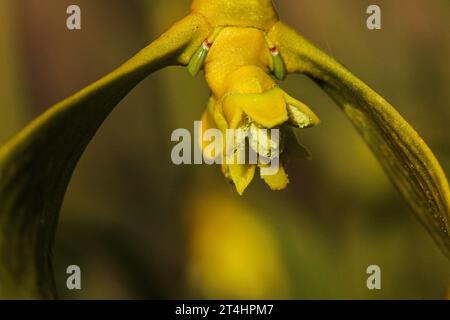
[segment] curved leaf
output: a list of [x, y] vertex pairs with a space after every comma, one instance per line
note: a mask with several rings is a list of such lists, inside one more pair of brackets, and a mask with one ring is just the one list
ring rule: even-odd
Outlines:
[[429, 148], [418, 134], [389, 103], [344, 67], [299, 35], [292, 29], [279, 21], [268, 35], [280, 51], [286, 63], [288, 71], [306, 74], [319, 84], [343, 110], [377, 157], [390, 179], [401, 193], [446, 256], [450, 259], [450, 239], [449, 230], [450, 192], [447, 179], [440, 165]]
[[65, 100], [52, 107], [28, 126], [7, 144], [0, 149], [0, 297], [11, 298], [52, 298], [56, 295], [52, 271], [52, 248], [59, 212], [65, 192], [73, 171], [84, 150], [103, 121], [124, 96], [137, 84], [152, 72], [169, 65], [186, 65], [194, 52], [209, 33], [209, 26], [201, 16], [192, 14], [177, 23], [166, 33], [113, 72]]

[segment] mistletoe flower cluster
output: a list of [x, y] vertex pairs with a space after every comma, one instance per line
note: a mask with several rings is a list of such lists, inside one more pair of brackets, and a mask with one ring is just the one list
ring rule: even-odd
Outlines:
[[[211, 91], [211, 97], [202, 118], [202, 130], [216, 128], [225, 133], [228, 128], [240, 133], [238, 140], [246, 139], [249, 146], [262, 157], [269, 157], [269, 148], [263, 147], [255, 137], [259, 137], [264, 130], [276, 128], [280, 130], [281, 141], [274, 141], [268, 135], [269, 145], [279, 145], [282, 159], [286, 135], [290, 134], [291, 127], [302, 128], [308, 128], [317, 125], [319, 121], [318, 117], [303, 103], [293, 98], [279, 87], [277, 80], [283, 80], [286, 75], [285, 64], [278, 50], [272, 43], [265, 32], [256, 28], [234, 27], [216, 27], [214, 31], [203, 43], [191, 59], [188, 68], [192, 75], [196, 75], [200, 69], [204, 67], [205, 76]], [[233, 182], [238, 192], [242, 194], [254, 177], [256, 168], [266, 166], [261, 162], [257, 164], [222, 164], [222, 170], [225, 176]], [[274, 174], [260, 175], [272, 190], [279, 190], [286, 188], [289, 181], [283, 166]], [[226, 143], [223, 144], [223, 152], [229, 154]], [[206, 154], [207, 157], [217, 156]], [[237, 143], [232, 145], [237, 149]]]

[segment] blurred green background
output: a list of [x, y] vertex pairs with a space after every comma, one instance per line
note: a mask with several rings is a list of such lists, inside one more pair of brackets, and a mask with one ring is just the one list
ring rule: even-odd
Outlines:
[[[384, 175], [376, 161], [343, 114], [321, 90], [303, 76], [290, 76], [282, 86], [289, 93], [307, 103], [322, 119], [321, 127], [300, 132], [303, 142], [313, 154], [312, 161], [292, 161], [288, 167], [291, 183], [285, 192], [272, 192], [257, 178], [244, 196], [240, 198], [215, 166], [175, 166], [170, 162], [171, 132], [179, 127], [191, 129], [205, 109], [209, 92], [203, 77], [191, 78], [184, 68], [170, 68], [152, 75], [135, 89], [110, 116], [88, 148], [74, 175], [62, 210], [55, 251], [55, 273], [60, 296], [69, 299], [197, 298], [410, 299], [445, 298], [448, 293], [450, 266]], [[48, 107], [101, 77], [129, 58], [189, 11], [190, 0], [45, 0], [0, 0], [0, 144], [4, 142]], [[373, 1], [351, 0], [275, 0], [281, 17], [308, 38], [343, 63], [391, 102], [422, 135], [437, 155], [446, 172], [450, 174], [450, 4], [449, 0], [375, 1], [382, 9], [382, 31], [369, 31], [366, 27], [366, 9]], [[66, 290], [66, 267], [73, 263], [82, 268], [82, 291]], [[82, 31], [66, 30], [66, 7], [77, 3], [82, 9]], [[369, 291], [366, 287], [366, 268], [374, 263], [382, 269], [382, 291]]]

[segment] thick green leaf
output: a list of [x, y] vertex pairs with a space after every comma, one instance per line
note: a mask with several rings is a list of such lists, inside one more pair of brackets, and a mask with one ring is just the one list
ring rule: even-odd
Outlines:
[[319, 84], [335, 101], [342, 109], [378, 158], [388, 176], [401, 193], [446, 256], [450, 259], [450, 237], [449, 232], [450, 192], [447, 179], [440, 165], [429, 148], [417, 133], [388, 102], [337, 62], [299, 35], [292, 29], [280, 22], [275, 25], [269, 35], [282, 54], [287, 66], [288, 72], [294, 72], [306, 74]]
[[138, 83], [154, 71], [169, 65], [186, 65], [194, 52], [209, 33], [209, 27], [203, 18], [197, 15], [190, 15], [176, 24], [166, 33], [112, 73], [51, 108], [27, 127], [8, 143], [0, 149], [0, 298], [52, 298], [56, 296], [52, 270], [52, 250], [59, 212], [65, 192], [73, 171], [84, 150], [101, 124], [123, 97]]

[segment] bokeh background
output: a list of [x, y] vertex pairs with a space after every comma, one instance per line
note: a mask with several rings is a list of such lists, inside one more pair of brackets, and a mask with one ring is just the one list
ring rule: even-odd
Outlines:
[[[301, 132], [302, 140], [314, 156], [311, 161], [293, 159], [288, 167], [291, 183], [287, 191], [273, 193], [257, 178], [241, 198], [224, 179], [218, 167], [200, 166], [174, 166], [170, 160], [170, 133], [177, 128], [191, 128], [206, 106], [209, 93], [203, 77], [191, 78], [184, 68], [170, 68], [152, 75], [135, 89], [109, 117], [88, 148], [73, 177], [62, 209], [55, 250], [55, 271], [60, 297], [69, 299], [202, 298], [382, 299], [439, 299], [447, 297], [450, 275], [450, 265], [386, 178], [373, 156], [342, 113], [318, 87], [302, 76], [290, 76], [282, 87], [312, 107], [322, 120], [322, 126]], [[50, 106], [112, 70], [151, 41], [188, 11], [190, 0], [22, 0], [0, 0], [0, 143], [4, 142]], [[435, 152], [446, 172], [450, 174], [450, 4], [448, 0], [377, 1], [351, 0], [275, 0], [281, 17], [308, 38], [343, 63], [391, 102], [422, 135]], [[68, 31], [65, 26], [66, 7], [76, 3], [82, 8], [82, 31]], [[383, 30], [370, 32], [366, 27], [366, 7], [375, 3], [381, 6]], [[67, 265], [78, 264], [82, 270], [82, 291], [68, 291], [65, 286]], [[369, 291], [366, 287], [366, 267], [373, 264], [380, 265], [382, 272], [382, 291]]]

